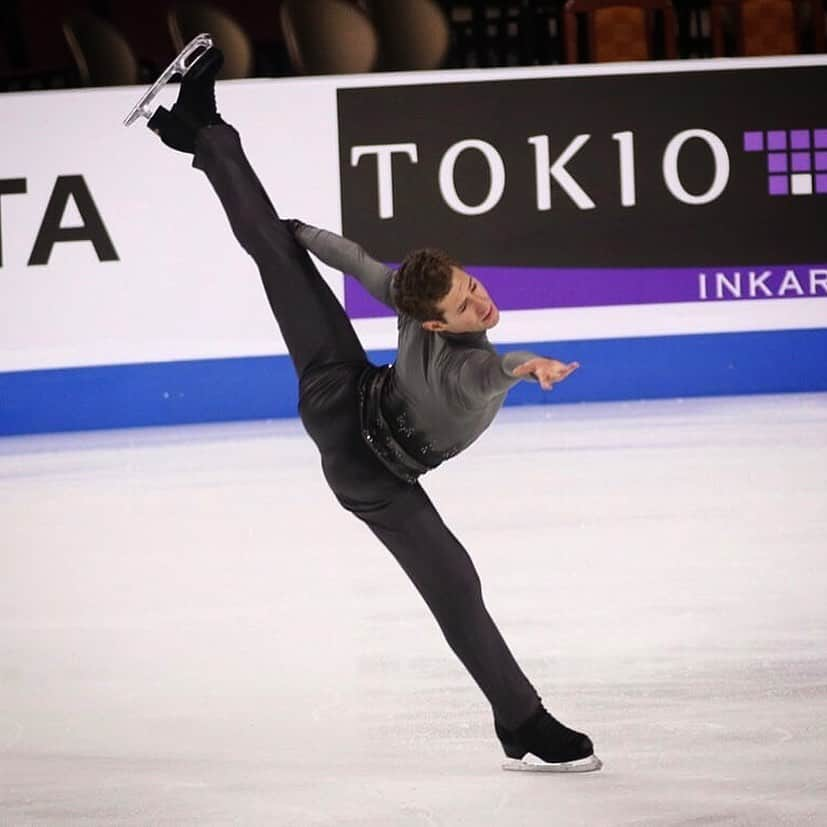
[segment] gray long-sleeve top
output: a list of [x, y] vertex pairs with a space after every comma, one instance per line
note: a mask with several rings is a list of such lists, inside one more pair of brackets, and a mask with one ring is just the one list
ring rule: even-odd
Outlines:
[[519, 381], [512, 370], [537, 355], [527, 351], [513, 351], [501, 356], [493, 348], [485, 332], [461, 334], [428, 332], [417, 320], [397, 311], [392, 298], [393, 270], [369, 256], [361, 246], [332, 232], [294, 221], [292, 225], [296, 240], [326, 264], [356, 278], [372, 296], [398, 313], [398, 353], [395, 363], [381, 376], [380, 386], [372, 391], [379, 396], [382, 413], [397, 439], [414, 458], [431, 467], [463, 450], [476, 440], [490, 424], [502, 405], [509, 389]]

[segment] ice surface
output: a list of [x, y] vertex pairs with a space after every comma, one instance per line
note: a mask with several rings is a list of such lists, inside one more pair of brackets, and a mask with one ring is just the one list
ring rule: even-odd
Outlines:
[[558, 718], [591, 734], [606, 768], [600, 773], [570, 776], [505, 773], [486, 701], [450, 651], [428, 611], [393, 559], [359, 523], [340, 509], [322, 481], [314, 448], [295, 421], [0, 439], [0, 825], [315, 825], [405, 827], [409, 825], [544, 825], [827, 824], [827, 394], [507, 409], [473, 448], [426, 478], [426, 487], [477, 563], [488, 607], [527, 674]]

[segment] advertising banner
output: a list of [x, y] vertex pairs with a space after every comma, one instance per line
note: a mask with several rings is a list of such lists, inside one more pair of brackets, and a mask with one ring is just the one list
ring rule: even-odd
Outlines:
[[[784, 68], [619, 76], [552, 77], [476, 83], [430, 84], [405, 88], [353, 88], [338, 90], [343, 229], [388, 261], [406, 248], [433, 246], [445, 248], [481, 277], [504, 310], [827, 297], [827, 100], [825, 67], [791, 66]], [[346, 288], [347, 308], [353, 316], [374, 316], [388, 312], [351, 282]]]
[[[415, 247], [443, 247], [483, 281], [503, 312], [489, 338], [499, 349], [524, 348], [583, 365], [575, 380], [546, 395], [533, 383], [520, 383], [509, 395], [508, 404], [827, 390], [827, 56], [688, 61], [224, 81], [216, 89], [221, 115], [239, 129], [247, 155], [280, 214], [341, 233], [393, 266]], [[296, 415], [296, 377], [252, 261], [236, 242], [213, 190], [188, 157], [164, 147], [141, 123], [125, 130], [121, 122], [143, 89], [133, 87], [0, 95], [0, 435]], [[342, 302], [371, 358], [379, 364], [394, 359], [396, 319], [350, 279], [318, 262], [320, 273]], [[160, 101], [169, 107], [178, 88], [173, 84]]]

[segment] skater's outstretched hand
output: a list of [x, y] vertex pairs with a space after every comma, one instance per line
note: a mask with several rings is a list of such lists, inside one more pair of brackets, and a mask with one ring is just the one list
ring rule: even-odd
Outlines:
[[566, 364], [554, 359], [536, 357], [525, 362], [513, 370], [513, 375], [520, 377], [534, 375], [544, 390], [551, 390], [553, 385], [565, 379], [580, 366], [578, 362], [573, 362]]

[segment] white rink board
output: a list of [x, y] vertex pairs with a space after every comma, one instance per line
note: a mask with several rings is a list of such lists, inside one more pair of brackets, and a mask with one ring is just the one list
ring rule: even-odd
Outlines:
[[[16, 125], [4, 136], [5, 150], [0, 161], [0, 178], [26, 177], [28, 193], [3, 198], [3, 278], [0, 286], [0, 371], [128, 362], [158, 361], [285, 352], [252, 263], [237, 243], [204, 175], [190, 168], [190, 157], [167, 149], [140, 123], [126, 130], [120, 123], [141, 90], [129, 89], [10, 95], [0, 99], [0, 118]], [[328, 82], [290, 82], [247, 81], [220, 85], [221, 111], [242, 130], [248, 155], [285, 216], [306, 215], [324, 225], [339, 227], [339, 210], [334, 87]], [[83, 174], [119, 256], [118, 262], [99, 262], [91, 243], [57, 243], [47, 266], [26, 266], [55, 178], [67, 174]], [[72, 128], [46, 134], [43, 129], [48, 122], [70, 124]], [[174, 86], [165, 94], [174, 100]]]
[[[102, 365], [282, 354], [286, 352], [251, 261], [235, 242], [223, 213], [204, 176], [190, 168], [188, 157], [163, 147], [142, 123], [125, 130], [120, 123], [142, 90], [129, 88], [0, 95], [0, 117], [3, 127], [0, 179], [26, 179], [27, 193], [2, 196], [2, 264], [0, 283], [0, 372]], [[825, 64], [823, 56], [764, 60], [715, 61], [500, 70], [462, 71], [306, 79], [276, 79], [224, 82], [218, 87], [219, 111], [242, 132], [247, 153], [281, 214], [335, 230], [341, 229], [337, 136], [336, 89], [341, 87], [443, 82], [468, 82], [494, 79]], [[506, 311], [491, 340], [501, 343], [753, 331], [827, 328], [827, 304], [819, 297], [790, 302], [764, 301], [669, 305], [668, 314], [661, 305]], [[120, 260], [100, 263], [90, 242], [56, 243], [47, 266], [26, 266], [56, 177], [83, 175]], [[368, 320], [354, 324], [367, 348], [393, 348], [396, 342], [393, 319]], [[338, 296], [342, 296], [342, 275], [322, 268]], [[71, 202], [60, 226], [78, 225], [79, 217]], [[164, 101], [174, 100], [175, 87], [169, 87]]]

